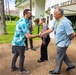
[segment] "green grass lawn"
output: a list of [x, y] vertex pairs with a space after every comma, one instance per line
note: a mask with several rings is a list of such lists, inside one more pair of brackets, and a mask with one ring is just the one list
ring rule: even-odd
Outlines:
[[[16, 23], [16, 21], [12, 21], [12, 22], [11, 24], [9, 20], [7, 23], [6, 21], [6, 29], [8, 34], [6, 35], [0, 35], [0, 44], [7, 43], [11, 43], [12, 41], [13, 36], [14, 34]], [[38, 27], [35, 25], [34, 27], [33, 34], [37, 34], [38, 32]], [[32, 40], [39, 40], [41, 38], [35, 38]], [[41, 25], [40, 27], [40, 31], [42, 29]], [[75, 32], [76, 34], [76, 29]]]
[[16, 23], [17, 22], [13, 21], [12, 22], [11, 24], [8, 20], [8, 22], [6, 22], [6, 29], [8, 34], [4, 35], [0, 35], [0, 44], [5, 43], [11, 43], [14, 32]]
[[[16, 23], [16, 21], [12, 21], [12, 22], [11, 24], [9, 20], [7, 23], [6, 21], [6, 29], [8, 34], [4, 35], [0, 35], [0, 44], [7, 43], [11, 43], [12, 41], [13, 36], [14, 34]], [[35, 24], [33, 34], [37, 34], [38, 33], [38, 29], [36, 25]], [[34, 40], [37, 40], [41, 38], [39, 38], [34, 38]], [[41, 31], [41, 27], [40, 25], [40, 29]]]

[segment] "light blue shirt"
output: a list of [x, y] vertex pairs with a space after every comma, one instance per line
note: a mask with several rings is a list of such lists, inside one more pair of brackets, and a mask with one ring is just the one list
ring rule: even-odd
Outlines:
[[12, 42], [13, 45], [18, 46], [24, 46], [25, 38], [26, 40], [25, 34], [28, 33], [29, 33], [28, 24], [28, 20], [23, 17], [22, 19], [21, 17], [20, 21], [19, 19], [16, 25], [16, 28], [14, 36]]
[[55, 39], [56, 41], [56, 45], [60, 47], [66, 47], [70, 45], [71, 44], [70, 35], [70, 34], [74, 33], [73, 29], [72, 28], [72, 24], [70, 20], [65, 17], [60, 21], [60, 22], [57, 28], [56, 27], [57, 20], [56, 19], [52, 27], [54, 29]]

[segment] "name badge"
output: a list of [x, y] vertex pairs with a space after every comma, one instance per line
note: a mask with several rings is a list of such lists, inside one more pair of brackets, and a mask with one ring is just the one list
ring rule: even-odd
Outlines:
[[56, 34], [56, 29], [54, 32], [55, 36]]

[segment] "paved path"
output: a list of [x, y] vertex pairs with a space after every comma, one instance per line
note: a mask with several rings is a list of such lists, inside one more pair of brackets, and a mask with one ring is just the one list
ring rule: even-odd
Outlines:
[[[39, 60], [40, 54], [40, 50], [41, 40], [38, 40], [34, 41], [34, 46], [35, 46], [37, 51], [33, 51], [29, 49], [29, 50], [25, 52], [25, 63], [24, 64], [26, 69], [30, 70], [32, 72], [28, 75], [50, 75], [49, 72], [50, 69], [54, 69], [55, 65], [55, 61], [56, 47], [54, 42], [54, 38], [53, 40], [52, 38], [48, 48], [48, 52], [50, 61], [50, 63], [47, 61], [40, 63], [37, 62], [38, 58]], [[19, 73], [19, 71], [11, 72], [10, 69], [12, 56], [13, 56], [11, 52], [11, 44], [0, 44], [0, 75], [22, 75], [20, 74]], [[67, 53], [69, 57], [74, 64], [76, 64], [76, 39], [75, 37], [72, 41], [72, 43], [69, 47], [67, 51]], [[76, 69], [69, 71], [71, 72], [66, 72], [65, 70], [67, 67], [65, 63], [63, 61], [63, 65], [61, 70], [61, 74], [59, 75], [76, 75]], [[17, 61], [17, 65], [18, 67], [18, 63]], [[21, 74], [23, 75], [25, 74]]]

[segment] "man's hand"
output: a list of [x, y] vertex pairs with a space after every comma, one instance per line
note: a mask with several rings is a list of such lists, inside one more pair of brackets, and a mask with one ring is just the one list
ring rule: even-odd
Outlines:
[[38, 34], [41, 35], [43, 33], [41, 32]]
[[35, 35], [33, 35], [29, 33], [28, 33], [24, 35], [26, 36], [26, 37], [30, 39], [33, 38], [40, 37], [40, 35], [39, 34]]
[[42, 32], [40, 32], [39, 35], [41, 37], [43, 37]]
[[70, 40], [71, 40], [75, 37], [75, 33], [71, 33], [73, 34], [70, 34]]
[[40, 37], [43, 37], [45, 35], [51, 34], [49, 33], [51, 32], [55, 29], [49, 28], [51, 29], [44, 31], [46, 32], [40, 33], [39, 32]]
[[37, 33], [37, 37], [40, 37], [39, 33], [38, 35]]

